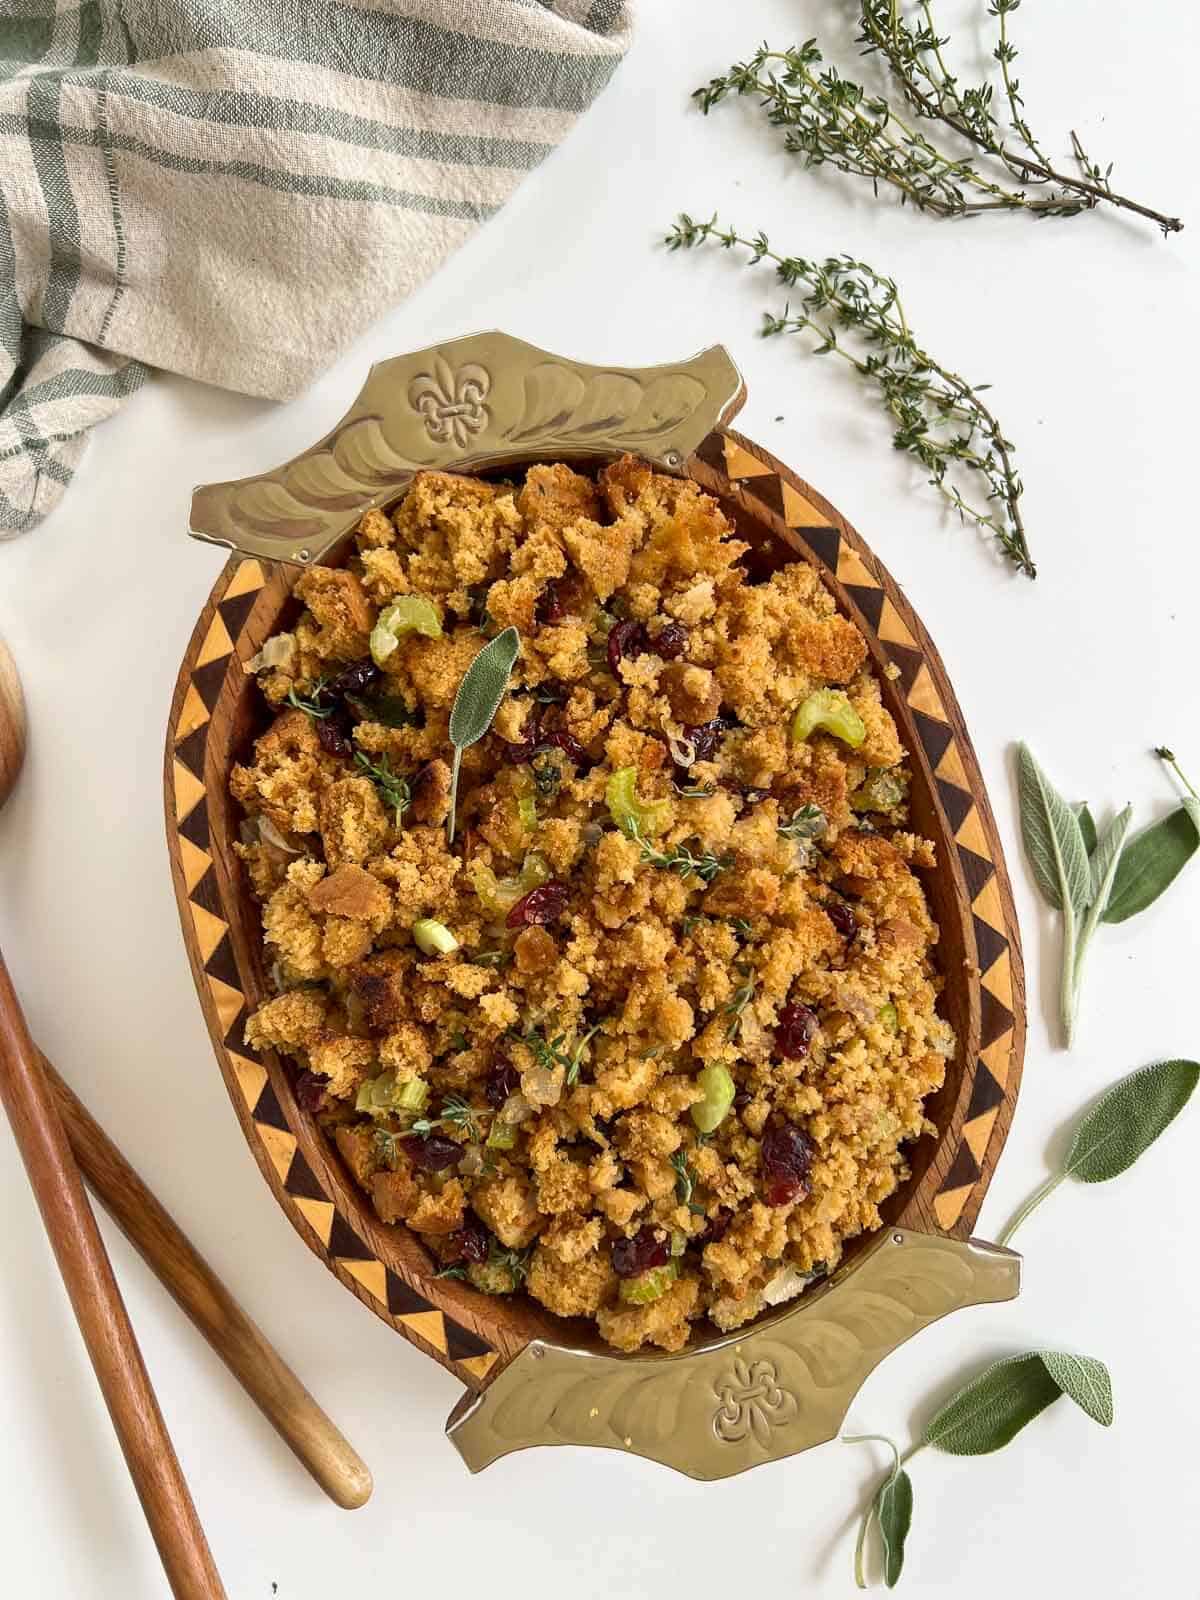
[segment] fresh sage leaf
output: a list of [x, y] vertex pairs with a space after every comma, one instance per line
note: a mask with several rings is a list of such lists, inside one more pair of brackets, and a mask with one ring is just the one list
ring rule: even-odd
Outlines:
[[1132, 807], [1127, 804], [1089, 848], [1090, 866], [1090, 887], [1089, 902], [1091, 906], [1104, 906], [1107, 902], [1113, 878], [1118, 867], [1123, 845], [1132, 817]]
[[1095, 822], [1087, 802], [1079, 802], [1073, 808], [1079, 822], [1085, 845], [1089, 858], [1094, 853], [1097, 843], [1097, 830]]
[[1090, 902], [1090, 872], [1084, 836], [1078, 816], [1053, 786], [1027, 747], [1022, 743], [1018, 748], [1018, 773], [1021, 826], [1026, 850], [1036, 879], [1045, 897], [1054, 908], [1082, 913]]
[[1172, 882], [1200, 846], [1200, 803], [1189, 796], [1170, 814], [1137, 833], [1124, 848], [1102, 915], [1103, 921], [1110, 924], [1123, 922], [1151, 905]]
[[463, 750], [477, 742], [489, 729], [498, 709], [519, 652], [520, 642], [517, 629], [511, 626], [506, 628], [479, 651], [464, 676], [456, 694], [449, 721], [449, 735], [454, 748], [450, 802], [447, 820], [447, 843], [452, 845], [455, 831], [457, 790]]
[[901, 1468], [889, 1477], [879, 1493], [876, 1510], [883, 1547], [885, 1584], [889, 1588], [895, 1587], [903, 1567], [905, 1541], [911, 1526], [913, 1498], [911, 1481], [907, 1472]]
[[452, 744], [459, 749], [468, 748], [485, 735], [494, 719], [519, 652], [519, 635], [516, 627], [508, 627], [481, 649], [472, 662], [458, 688], [449, 720], [449, 733]]
[[1073, 1400], [1090, 1417], [1102, 1426], [1111, 1426], [1114, 1416], [1111, 1380], [1106, 1366], [1099, 1359], [1055, 1351], [1039, 1351], [1038, 1355], [1052, 1378], [1063, 1393]]
[[1063, 1174], [1087, 1183], [1107, 1182], [1127, 1170], [1161, 1135], [1188, 1102], [1200, 1077], [1200, 1063], [1183, 1059], [1162, 1061], [1130, 1074], [1108, 1090], [1080, 1122], [1065, 1161]]
[[996, 1241], [1006, 1246], [1023, 1223], [1068, 1176], [1089, 1183], [1109, 1181], [1124, 1172], [1156, 1141], [1187, 1103], [1200, 1079], [1200, 1063], [1182, 1059], [1162, 1061], [1130, 1074], [1106, 1091], [1078, 1125], [1063, 1167], [1046, 1180], [1020, 1207]]
[[958, 1391], [925, 1426], [923, 1442], [954, 1455], [980, 1455], [1000, 1449], [1060, 1395], [1060, 1388], [1038, 1355], [1034, 1353], [999, 1360]]

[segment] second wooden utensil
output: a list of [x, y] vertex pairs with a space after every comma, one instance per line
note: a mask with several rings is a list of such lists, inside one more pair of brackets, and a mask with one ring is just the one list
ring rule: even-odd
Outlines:
[[236, 1301], [44, 1055], [41, 1063], [51, 1087], [73, 1152], [85, 1178], [109, 1214], [324, 1491], [343, 1509], [362, 1507], [373, 1490], [369, 1469]]
[[36, 1050], [32, 1043], [3, 958], [0, 954], [0, 1094], [117, 1436], [174, 1595], [180, 1600], [224, 1600], [224, 1590], [177, 1459]]

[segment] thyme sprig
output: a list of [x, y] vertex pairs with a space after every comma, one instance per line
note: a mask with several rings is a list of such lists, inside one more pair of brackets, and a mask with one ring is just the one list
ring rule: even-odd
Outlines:
[[[757, 96], [770, 124], [783, 130], [785, 148], [810, 167], [830, 164], [845, 173], [896, 188], [903, 202], [940, 217], [963, 217], [991, 211], [1023, 212], [1035, 216], [1071, 216], [1105, 203], [1145, 216], [1167, 233], [1181, 230], [1182, 222], [1115, 192], [1109, 181], [1111, 166], [1103, 170], [1088, 156], [1074, 131], [1071, 136], [1074, 172], [1053, 168], [1025, 119], [1019, 81], [1011, 70], [1019, 54], [1008, 33], [1008, 18], [1021, 0], [993, 0], [987, 14], [997, 20], [998, 35], [992, 56], [1000, 68], [1004, 99], [995, 96], [992, 84], [965, 85], [949, 70], [945, 50], [950, 38], [938, 32], [930, 0], [918, 0], [912, 20], [902, 17], [900, 0], [859, 0], [860, 43], [866, 54], [880, 54], [899, 90], [900, 104], [874, 94], [827, 63], [815, 37], [784, 51], [766, 46], [695, 91], [693, 96], [705, 114], [731, 94]], [[935, 142], [918, 124], [937, 123], [952, 142]]]
[[405, 813], [411, 804], [411, 790], [408, 781], [401, 775], [392, 770], [388, 755], [383, 755], [378, 762], [373, 762], [365, 752], [357, 751], [355, 755], [355, 764], [375, 785], [383, 802], [393, 810], [396, 828], [400, 827]]
[[736, 963], [734, 969], [744, 980], [735, 991], [730, 1001], [724, 1008], [724, 1014], [730, 1018], [725, 1030], [726, 1041], [732, 1041], [740, 1032], [743, 1013], [753, 998], [755, 990], [753, 968], [744, 963]]
[[324, 720], [331, 715], [335, 707], [321, 703], [328, 680], [324, 677], [319, 677], [312, 683], [309, 696], [303, 696], [297, 693], [295, 686], [290, 688], [285, 701], [294, 708], [300, 710], [315, 720]]
[[733, 855], [728, 853], [719, 857], [705, 847], [698, 856], [689, 846], [700, 841], [685, 841], [664, 852], [658, 851], [642, 833], [635, 818], [630, 818], [621, 829], [640, 847], [642, 860], [663, 870], [672, 872], [684, 879], [695, 875], [707, 886], [723, 871], [733, 864]]
[[676, 1174], [675, 1192], [677, 1201], [686, 1206], [694, 1215], [706, 1215], [706, 1208], [692, 1199], [698, 1182], [695, 1174], [688, 1162], [686, 1154], [683, 1150], [678, 1150], [670, 1158], [670, 1163]]
[[602, 1026], [602, 1022], [596, 1022], [570, 1049], [566, 1048], [567, 1035], [562, 1033], [549, 1040], [536, 1028], [529, 1028], [524, 1034], [514, 1031], [508, 1036], [528, 1046], [539, 1066], [550, 1072], [560, 1065], [565, 1069], [565, 1083], [567, 1087], [574, 1087], [578, 1081], [584, 1049]]
[[[893, 447], [912, 455], [929, 474], [929, 480], [960, 518], [994, 537], [1009, 560], [1030, 578], [1036, 575], [1020, 508], [1023, 486], [1013, 461], [1013, 446], [980, 396], [986, 385], [974, 385], [935, 359], [915, 341], [894, 280], [848, 255], [817, 261], [773, 252], [763, 232], [750, 237], [720, 226], [717, 215], [702, 223], [683, 213], [664, 241], [672, 250], [693, 248], [711, 240], [728, 250], [739, 246], [750, 252], [749, 266], [770, 260], [781, 285], [804, 288], [799, 310], [765, 315], [762, 335], [808, 332], [817, 339], [813, 354], [836, 354], [876, 388], [895, 425]], [[956, 480], [960, 476], [981, 482], [982, 499], [965, 500]]]

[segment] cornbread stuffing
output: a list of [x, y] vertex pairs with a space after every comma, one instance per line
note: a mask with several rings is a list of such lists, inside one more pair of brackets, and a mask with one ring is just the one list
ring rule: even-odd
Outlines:
[[[880, 1206], [908, 1175], [904, 1146], [929, 1130], [922, 1102], [942, 1084], [954, 1034], [936, 1012], [935, 927], [914, 869], [934, 866], [932, 845], [908, 831], [905, 753], [867, 664], [865, 643], [802, 560], [752, 583], [738, 562], [746, 551], [715, 499], [628, 456], [588, 478], [562, 465], [532, 466], [518, 484], [420, 472], [392, 514], [367, 512], [345, 567], [307, 569], [295, 584], [300, 616], [249, 664], [275, 717], [230, 781], [246, 815], [240, 852], [261, 911], [277, 994], [247, 1024], [248, 1043], [294, 1059], [298, 1100], [323, 1125], [384, 1224], [403, 1223], [422, 1237], [439, 1267], [490, 1294], [523, 1291], [560, 1316], [589, 1319], [617, 1350], [682, 1348], [699, 1319], [732, 1330], [832, 1270], [849, 1239], [880, 1226]], [[465, 749], [454, 797], [449, 714], [465, 672], [487, 642], [513, 627], [520, 651], [488, 733]]]

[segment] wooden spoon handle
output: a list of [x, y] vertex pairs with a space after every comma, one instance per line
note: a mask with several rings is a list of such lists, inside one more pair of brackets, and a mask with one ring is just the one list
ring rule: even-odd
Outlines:
[[31, 1040], [3, 958], [0, 953], [0, 1092], [66, 1287], [127, 1464], [176, 1600], [225, 1600], [225, 1593], [172, 1445], [37, 1052]]
[[54, 1094], [71, 1149], [87, 1181], [115, 1222], [322, 1488], [341, 1508], [360, 1508], [370, 1496], [373, 1484], [369, 1469], [237, 1302], [44, 1055], [40, 1061]]

